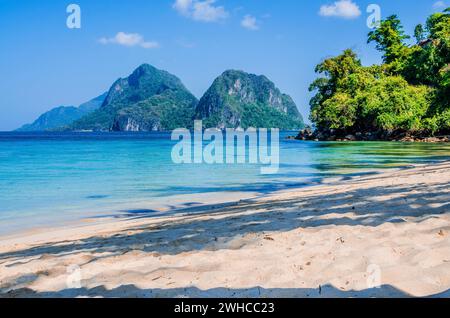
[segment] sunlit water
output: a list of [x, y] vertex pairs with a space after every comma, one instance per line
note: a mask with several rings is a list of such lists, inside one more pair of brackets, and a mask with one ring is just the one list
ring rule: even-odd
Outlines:
[[450, 159], [450, 144], [425, 144], [377, 142], [337, 143], [305, 142], [288, 140], [284, 137], [295, 133], [284, 132], [280, 137], [280, 171], [273, 175], [261, 175], [260, 170], [261, 166], [249, 164], [219, 165], [181, 165], [172, 163], [171, 153], [174, 142], [170, 140], [170, 134], [164, 133], [0, 133], [0, 234], [15, 230], [82, 218], [87, 216], [120, 213], [128, 206], [139, 209], [133, 211], [151, 213], [152, 203], [162, 202], [169, 203], [171, 199], [181, 195], [194, 205], [200, 193], [203, 197], [221, 192], [238, 192], [263, 194], [282, 189], [312, 185], [328, 177], [356, 175], [386, 168], [446, 160]]

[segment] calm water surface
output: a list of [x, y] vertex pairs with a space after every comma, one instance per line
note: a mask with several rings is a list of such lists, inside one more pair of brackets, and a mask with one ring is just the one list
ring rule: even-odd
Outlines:
[[[193, 203], [198, 194], [206, 195], [221, 192], [254, 192], [262, 194], [285, 188], [304, 186], [318, 182], [326, 177], [361, 174], [370, 171], [413, 164], [448, 160], [450, 156], [450, 144], [417, 144], [381, 142], [331, 143], [288, 141], [285, 137], [296, 133], [283, 132], [280, 137], [280, 168], [277, 175], [261, 175], [259, 165], [244, 164], [228, 165], [180, 165], [172, 163], [171, 152], [174, 143], [168, 133], [0, 133], [0, 234], [17, 229], [73, 219], [103, 212], [116, 213], [115, 207], [123, 207], [130, 203], [143, 202], [151, 203], [182, 195], [191, 198]], [[136, 211], [147, 212], [142, 205], [143, 210]]]

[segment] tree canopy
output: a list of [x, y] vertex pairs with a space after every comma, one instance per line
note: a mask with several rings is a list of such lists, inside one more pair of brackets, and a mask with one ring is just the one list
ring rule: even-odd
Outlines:
[[419, 25], [414, 29], [415, 44], [408, 45], [407, 40], [411, 38], [406, 35], [400, 20], [397, 16], [393, 15], [382, 21], [378, 28], [368, 34], [368, 43], [374, 42], [377, 50], [383, 53], [383, 65], [363, 66], [356, 53], [348, 49], [338, 56], [326, 59], [315, 68], [320, 77], [311, 84], [310, 88], [315, 94], [311, 101], [311, 120], [319, 131], [337, 131], [342, 133], [399, 131], [417, 134], [449, 133], [450, 129], [450, 9], [431, 15], [424, 25]]

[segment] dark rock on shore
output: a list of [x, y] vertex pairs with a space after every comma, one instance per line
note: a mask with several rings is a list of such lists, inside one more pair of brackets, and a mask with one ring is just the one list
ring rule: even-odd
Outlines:
[[299, 132], [299, 134], [293, 139], [299, 140], [308, 141], [388, 141], [411, 142], [424, 142], [429, 143], [450, 142], [450, 136], [435, 136], [413, 135], [408, 133], [393, 131], [369, 132], [346, 133], [338, 132], [334, 130], [324, 131], [314, 131], [309, 127], [307, 127]]

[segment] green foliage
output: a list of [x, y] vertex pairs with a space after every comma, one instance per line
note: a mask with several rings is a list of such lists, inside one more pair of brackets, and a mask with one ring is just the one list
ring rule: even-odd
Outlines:
[[450, 54], [450, 15], [447, 13], [439, 13], [431, 15], [427, 20], [426, 29], [423, 31], [426, 38], [420, 44], [413, 47], [410, 56], [404, 60], [403, 75], [410, 82], [414, 84], [423, 84], [432, 86], [438, 88], [448, 86], [448, 69]]
[[355, 53], [348, 49], [339, 56], [327, 59], [316, 67], [316, 72], [321, 76], [312, 83], [310, 88], [315, 94], [311, 100], [311, 120], [319, 131], [335, 130], [342, 133], [399, 131], [419, 134], [424, 133], [432, 134], [450, 131], [450, 107], [449, 103], [450, 91], [450, 9], [441, 13], [433, 14], [427, 19], [426, 26], [418, 25], [415, 30], [416, 44], [412, 46], [406, 45], [405, 40], [409, 38], [404, 32], [400, 20], [395, 16], [390, 16], [375, 30], [369, 33], [368, 42], [375, 42], [377, 49], [383, 52], [384, 64], [367, 67], [363, 66]]
[[447, 132], [450, 131], [450, 108], [445, 110], [437, 116], [438, 124], [440, 128], [441, 129], [447, 131]]
[[61, 106], [53, 109], [43, 114], [37, 119], [33, 123], [25, 125], [18, 129], [17, 131], [51, 131], [70, 124], [86, 115], [91, 113], [100, 107], [104, 100], [107, 94], [103, 94], [83, 104], [78, 107], [68, 106]]
[[194, 118], [203, 119], [204, 128], [217, 127], [247, 127], [291, 129], [295, 129], [304, 127], [302, 118], [293, 100], [287, 95], [281, 93], [270, 80], [263, 76], [258, 76], [238, 71], [227, 71], [215, 80], [212, 86], [205, 94], [200, 102], [186, 89], [178, 78], [164, 71], [159, 70], [149, 65], [145, 64], [139, 67], [127, 78], [117, 80], [111, 87], [101, 108], [94, 112], [78, 120], [66, 128], [72, 130], [119, 131], [133, 131], [172, 130], [178, 128], [193, 128]]
[[327, 59], [316, 67], [316, 72], [324, 75], [313, 82], [310, 87], [310, 91], [316, 91], [317, 93], [311, 100], [311, 119], [320, 129], [345, 129], [353, 126], [356, 119], [356, 106], [353, 100], [350, 96], [361, 83], [357, 78], [356, 74], [361, 68], [361, 62], [352, 50], [346, 50], [343, 54], [333, 58]]
[[431, 91], [425, 86], [413, 86], [408, 84], [403, 78], [396, 76], [386, 76], [373, 82], [370, 88], [359, 92], [355, 98], [358, 102], [360, 109], [360, 118], [365, 124], [365, 128], [374, 131], [381, 130], [385, 131], [396, 130], [415, 132], [422, 130], [422, 119], [428, 110], [429, 104], [427, 97]]
[[294, 102], [290, 96], [281, 93], [267, 77], [250, 74], [241, 71], [231, 70], [226, 71], [214, 81], [212, 85], [200, 100], [196, 110], [195, 118], [203, 120], [203, 124], [205, 128], [217, 127], [220, 128], [234, 128], [239, 127], [246, 128], [250, 127], [265, 128], [277, 128], [286, 130], [302, 128], [304, 125], [303, 120]]
[[293, 117], [274, 108], [265, 106], [264, 104], [250, 104], [248, 105], [243, 105], [242, 110], [242, 116], [241, 127], [245, 129], [250, 127], [265, 128], [294, 129], [302, 128], [304, 125], [303, 121], [299, 118]]
[[67, 129], [74, 130], [92, 130], [96, 131], [125, 130], [171, 130], [181, 127], [191, 127], [197, 99], [188, 91], [177, 77], [165, 71], [159, 70], [148, 64], [144, 64], [139, 67], [127, 78], [117, 80], [111, 87], [101, 108], [71, 124]]
[[414, 32], [414, 36], [418, 44], [424, 40], [425, 38], [425, 31], [422, 24], [420, 24], [416, 26]]
[[116, 126], [112, 128], [115, 130], [122, 130], [119, 124], [123, 118], [126, 121], [131, 118], [134, 122], [141, 124], [139, 125], [146, 130], [173, 130], [180, 127], [187, 128], [193, 128], [193, 123], [192, 118], [193, 118], [196, 101], [189, 93], [182, 91], [165, 91], [165, 92], [125, 108], [119, 110], [115, 117]]
[[408, 54], [409, 48], [404, 44], [405, 40], [410, 38], [404, 31], [401, 22], [396, 15], [392, 15], [385, 20], [381, 22], [379, 27], [375, 30], [370, 32], [368, 36], [368, 43], [375, 42], [377, 50], [384, 52], [383, 56], [385, 63], [390, 64], [394, 67], [394, 71], [398, 69], [398, 65], [396, 65], [400, 60], [405, 58]]
[[332, 129], [342, 129], [344, 130], [355, 125], [357, 106], [355, 103], [355, 100], [345, 93], [336, 93], [330, 98], [324, 101], [323, 107], [323, 111], [322, 115], [325, 121], [321, 124], [324, 124]]

